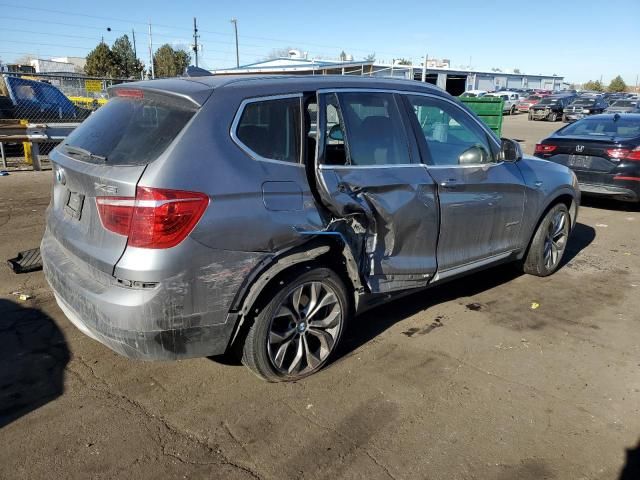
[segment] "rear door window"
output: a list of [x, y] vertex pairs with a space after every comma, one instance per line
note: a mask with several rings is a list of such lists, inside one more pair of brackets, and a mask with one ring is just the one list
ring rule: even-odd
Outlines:
[[[411, 164], [409, 145], [400, 112], [393, 94], [376, 92], [358, 92], [356, 93], [342, 93], [338, 94], [340, 112], [344, 119], [348, 149], [348, 164], [359, 166]], [[339, 120], [339, 116], [333, 115], [327, 110], [327, 122]]]
[[258, 158], [294, 163], [298, 163], [300, 159], [300, 142], [301, 134], [300, 111], [300, 98], [296, 96], [291, 98], [269, 99], [252, 101], [246, 104], [241, 114], [236, 130], [235, 135], [245, 149]]
[[183, 129], [196, 112], [196, 106], [181, 100], [175, 100], [170, 96], [154, 95], [140, 92], [139, 97], [115, 97], [85, 120], [66, 140], [60, 147], [63, 151], [77, 159], [93, 163], [103, 163], [107, 165], [145, 165], [158, 158]]

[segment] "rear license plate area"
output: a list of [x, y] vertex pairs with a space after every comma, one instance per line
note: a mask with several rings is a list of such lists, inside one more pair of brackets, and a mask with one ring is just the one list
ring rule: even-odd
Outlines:
[[77, 192], [68, 191], [67, 200], [64, 207], [64, 211], [68, 214], [73, 218], [79, 220], [81, 215], [84, 201], [85, 195], [81, 194]]
[[592, 160], [590, 156], [580, 155], [573, 155], [572, 153], [569, 157], [567, 166], [582, 169], [587, 169], [591, 168]]

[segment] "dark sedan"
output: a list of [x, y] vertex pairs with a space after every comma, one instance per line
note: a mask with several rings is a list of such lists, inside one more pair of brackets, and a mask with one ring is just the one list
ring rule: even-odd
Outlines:
[[640, 114], [603, 114], [585, 118], [560, 129], [535, 147], [535, 156], [567, 166], [574, 171], [578, 179], [582, 194], [612, 197], [624, 201], [640, 202]]

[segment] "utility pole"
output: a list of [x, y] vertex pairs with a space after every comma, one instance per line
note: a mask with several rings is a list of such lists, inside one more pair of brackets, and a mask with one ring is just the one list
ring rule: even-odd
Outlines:
[[427, 66], [428, 54], [425, 54], [424, 59], [422, 71], [422, 76], [421, 80], [424, 84], [426, 81], [426, 76]]
[[132, 38], [134, 54], [137, 60], [136, 40], [135, 37], [135, 31], [136, 30], [132, 29]]
[[230, 20], [232, 24], [233, 22], [235, 35], [236, 56], [236, 67], [239, 68], [239, 55], [238, 40], [237, 19], [233, 18]]
[[153, 59], [153, 50], [152, 37], [151, 22], [149, 22], [148, 32], [149, 38], [149, 56], [151, 72], [151, 78], [155, 80], [155, 75]]
[[195, 66], [198, 67], [198, 38], [199, 38], [196, 20], [196, 17], [193, 18], [193, 22], [194, 34], [193, 32], [194, 43], [193, 47], [195, 58]]

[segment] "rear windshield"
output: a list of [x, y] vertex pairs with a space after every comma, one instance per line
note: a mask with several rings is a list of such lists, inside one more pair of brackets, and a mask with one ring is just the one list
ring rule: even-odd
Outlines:
[[107, 104], [100, 108], [72, 132], [60, 148], [68, 153], [74, 152], [74, 158], [93, 163], [104, 163], [108, 165], [142, 165], [150, 163], [157, 158], [179, 134], [196, 111], [195, 107], [178, 103], [170, 97], [165, 97], [156, 95], [150, 96], [145, 93], [144, 98], [112, 98]]
[[592, 118], [584, 119], [572, 124], [557, 132], [556, 135], [561, 136], [571, 136], [575, 135], [582, 136], [605, 137], [614, 137], [631, 138], [640, 136], [640, 121], [633, 119], [628, 119], [621, 116], [616, 120], [609, 118]]
[[573, 102], [574, 105], [591, 105], [595, 103], [595, 99], [580, 99]]

